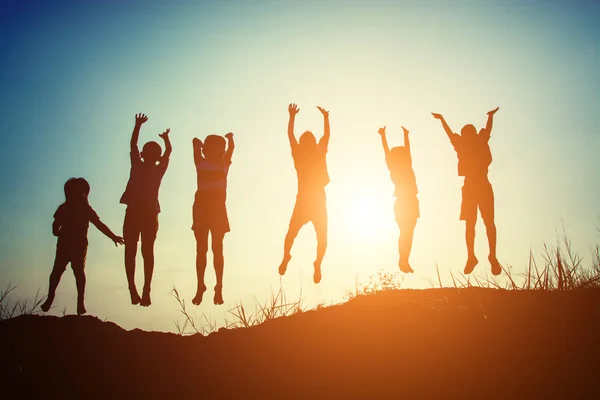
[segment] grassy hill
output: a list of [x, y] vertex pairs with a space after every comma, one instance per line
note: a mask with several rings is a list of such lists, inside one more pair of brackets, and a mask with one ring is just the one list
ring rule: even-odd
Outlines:
[[0, 322], [1, 370], [2, 388], [17, 393], [20, 398], [56, 397], [81, 398], [250, 398], [255, 399], [328, 398], [592, 398], [600, 395], [600, 387], [596, 380], [600, 356], [600, 289], [578, 289], [569, 291], [513, 290], [475, 288], [421, 290], [387, 290], [354, 298], [346, 303], [275, 319], [251, 328], [223, 329], [206, 336], [124, 330], [115, 324], [92, 317], [60, 317], [25, 315]]

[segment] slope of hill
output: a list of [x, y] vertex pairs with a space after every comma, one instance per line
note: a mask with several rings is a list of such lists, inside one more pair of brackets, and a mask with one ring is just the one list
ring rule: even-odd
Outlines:
[[492, 289], [470, 288], [466, 289], [391, 290], [356, 298], [344, 304], [277, 319], [251, 328], [229, 330], [223, 329], [206, 337], [199, 335], [188, 336], [136, 330], [126, 331], [114, 324], [91, 317], [24, 316], [0, 322], [1, 372], [2, 388], [18, 394], [20, 398], [107, 398], [249, 398], [253, 399], [324, 398], [591, 398], [600, 395], [600, 387], [596, 380], [600, 349], [600, 289], [565, 291], [509, 291]]

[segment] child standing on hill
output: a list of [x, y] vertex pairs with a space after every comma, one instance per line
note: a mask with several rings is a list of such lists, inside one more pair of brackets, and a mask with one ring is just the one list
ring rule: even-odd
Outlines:
[[[141, 127], [149, 118], [143, 114], [137, 114], [130, 144], [130, 158], [131, 162], [130, 177], [119, 203], [127, 205], [123, 229], [123, 233], [125, 240], [125, 266], [132, 305], [138, 304], [148, 307], [151, 303], [150, 293], [152, 276], [154, 268], [154, 244], [158, 230], [158, 216], [160, 209], [158, 198], [160, 185], [169, 163], [169, 159], [172, 149], [169, 137], [170, 128], [159, 135], [165, 142], [165, 153], [161, 156], [162, 149], [158, 143], [151, 141], [144, 145], [140, 154], [137, 144]], [[141, 249], [144, 262], [144, 272], [145, 280], [142, 297], [138, 294], [135, 283], [135, 266], [138, 241], [141, 235]]]
[[478, 134], [476, 128], [470, 124], [464, 126], [461, 130], [461, 135], [455, 134], [448, 125], [441, 114], [433, 113], [434, 118], [440, 120], [458, 156], [458, 175], [465, 177], [462, 192], [462, 199], [460, 219], [466, 221], [466, 242], [468, 254], [468, 259], [464, 270], [464, 274], [470, 274], [478, 263], [474, 253], [475, 226], [477, 218], [477, 209], [479, 209], [486, 228], [489, 246], [489, 255], [488, 259], [491, 265], [492, 275], [498, 275], [503, 271], [496, 257], [496, 227], [494, 221], [494, 195], [492, 186], [488, 179], [488, 168], [492, 161], [492, 156], [488, 142], [491, 134], [494, 114], [498, 111], [499, 107], [487, 113], [488, 117], [486, 125]]
[[291, 257], [291, 249], [294, 241], [300, 229], [308, 222], [312, 222], [316, 232], [317, 242], [317, 256], [314, 265], [314, 282], [318, 284], [321, 280], [321, 266], [327, 247], [327, 212], [325, 187], [330, 182], [326, 162], [326, 157], [330, 135], [329, 113], [321, 107], [317, 107], [324, 117], [324, 134], [318, 143], [312, 132], [307, 131], [301, 135], [299, 142], [295, 139], [294, 130], [295, 115], [300, 111], [296, 104], [290, 104], [288, 108], [289, 113], [288, 134], [292, 155], [297, 173], [298, 185], [298, 191], [295, 205], [284, 244], [284, 256], [279, 268], [280, 275], [284, 275]]
[[202, 301], [203, 295], [206, 289], [204, 282], [205, 269], [207, 264], [208, 236], [210, 231], [212, 245], [213, 261], [216, 277], [215, 293], [213, 301], [215, 305], [223, 304], [222, 290], [224, 265], [223, 246], [224, 236], [230, 229], [226, 206], [227, 177], [234, 148], [233, 133], [229, 132], [225, 136], [228, 142], [226, 150], [226, 141], [222, 136], [216, 135], [207, 136], [204, 143], [197, 138], [193, 139], [194, 162], [196, 167], [198, 188], [193, 206], [193, 229], [197, 245], [196, 263], [197, 281], [197, 291], [192, 303], [198, 306]]
[[45, 313], [49, 310], [55, 297], [55, 292], [66, 267], [70, 262], [74, 273], [77, 289], [77, 314], [81, 315], [86, 313], [84, 298], [86, 279], [84, 271], [88, 245], [87, 234], [90, 221], [117, 245], [124, 243], [124, 239], [114, 234], [99, 218], [88, 202], [90, 187], [87, 181], [83, 178], [71, 178], [64, 184], [65, 202], [59, 206], [54, 215], [54, 221], [52, 225], [53, 234], [58, 237], [54, 266], [50, 275], [47, 300], [40, 307]]
[[402, 127], [404, 134], [404, 147], [400, 146], [389, 149], [386, 137], [385, 126], [377, 131], [381, 137], [383, 147], [387, 166], [393, 183], [395, 187], [394, 195], [396, 199], [394, 207], [394, 213], [400, 232], [398, 243], [399, 257], [399, 267], [402, 272], [409, 273], [414, 272], [409, 263], [409, 259], [411, 251], [415, 226], [420, 215], [417, 193], [418, 193], [415, 175], [412, 166], [412, 161], [410, 149], [409, 132], [406, 128]]

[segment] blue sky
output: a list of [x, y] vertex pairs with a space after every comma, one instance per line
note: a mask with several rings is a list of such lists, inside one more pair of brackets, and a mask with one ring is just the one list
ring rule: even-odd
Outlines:
[[[426, 287], [435, 274], [436, 262], [444, 274], [462, 271], [466, 254], [463, 223], [458, 220], [461, 181], [456, 172], [456, 155], [431, 111], [442, 112], [456, 132], [467, 122], [482, 127], [488, 110], [500, 106], [490, 144], [494, 158], [489, 175], [495, 189], [499, 260], [519, 273], [526, 265], [530, 248], [537, 254], [543, 242], [553, 242], [563, 222], [577, 250], [586, 256], [597, 240], [600, 171], [596, 119], [600, 104], [600, 27], [600, 2], [591, 1], [372, 1], [245, 1], [210, 2], [4, 1], [0, 15], [0, 85], [0, 128], [4, 138], [0, 151], [0, 284], [19, 284], [17, 295], [29, 299], [38, 288], [45, 295], [56, 243], [50, 228], [54, 211], [64, 199], [62, 185], [71, 176], [84, 176], [91, 184], [90, 202], [108, 227], [120, 234], [125, 208], [118, 202], [128, 178], [128, 144], [136, 112], [148, 114], [139, 143], [157, 139], [164, 128], [170, 128], [174, 154], [161, 188], [160, 232], [157, 240], [153, 306], [147, 310], [129, 306], [122, 251], [91, 226], [89, 238], [87, 305], [90, 313], [130, 328], [172, 330], [176, 305], [167, 293], [174, 285], [190, 300], [195, 291], [194, 241], [190, 226], [195, 182], [191, 138], [233, 131], [237, 144], [229, 179], [228, 208], [233, 231], [225, 238], [225, 307], [204, 304], [196, 310], [221, 320], [230, 306], [265, 296], [281, 283], [276, 272], [297, 186], [286, 135], [288, 102], [298, 102], [297, 133], [310, 129], [321, 135], [322, 121], [316, 105], [330, 109], [332, 135], [328, 160], [331, 182], [328, 188], [330, 238], [321, 285], [311, 284], [315, 242], [311, 226], [300, 233], [288, 273], [281, 281], [292, 297], [301, 290], [310, 304], [340, 300], [345, 290], [381, 269], [392, 272], [397, 268], [397, 231], [392, 212], [392, 187], [381, 152], [377, 129], [387, 124], [391, 145], [401, 144], [401, 124], [412, 131], [413, 163], [419, 189], [422, 216], [417, 226], [411, 264], [417, 273], [405, 280], [404, 287]], [[53, 313], [65, 307], [74, 312], [75, 286], [71, 272], [64, 274]], [[488, 269], [484, 225], [478, 221], [476, 251], [482, 261], [476, 272], [484, 275]], [[214, 272], [207, 269], [207, 284], [212, 288]]]

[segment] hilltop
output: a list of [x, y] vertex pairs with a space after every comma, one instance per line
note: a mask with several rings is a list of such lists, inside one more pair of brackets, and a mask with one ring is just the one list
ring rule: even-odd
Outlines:
[[0, 322], [1, 370], [2, 388], [25, 398], [159, 398], [345, 398], [568, 398], [598, 396], [600, 392], [596, 379], [600, 348], [600, 289], [586, 289], [567, 291], [513, 291], [477, 288], [455, 289], [388, 290], [355, 298], [346, 303], [276, 319], [254, 327], [238, 329], [222, 329], [207, 336], [125, 330], [114, 324], [89, 316], [23, 316]]

